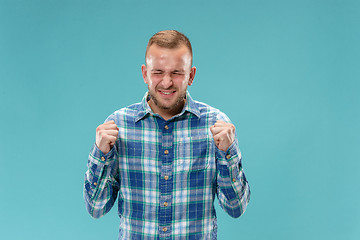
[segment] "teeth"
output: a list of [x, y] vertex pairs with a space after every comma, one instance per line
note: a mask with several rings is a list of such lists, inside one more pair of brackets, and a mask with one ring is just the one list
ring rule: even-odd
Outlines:
[[172, 93], [170, 92], [161, 92], [166, 95], [170, 95]]

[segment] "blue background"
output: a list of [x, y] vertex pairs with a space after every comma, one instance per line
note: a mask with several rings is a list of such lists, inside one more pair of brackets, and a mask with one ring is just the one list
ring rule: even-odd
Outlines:
[[194, 83], [189, 89], [193, 98], [221, 109], [228, 114], [236, 126], [243, 155], [244, 168], [252, 190], [252, 197], [246, 213], [237, 220], [226, 215], [218, 206], [219, 239], [360, 239], [360, 233], [359, 150], [355, 148], [360, 144], [359, 80], [360, 1], [308, 0], [269, 1], [263, 0], [243, 1], [144, 1], [80, 1], [0, 0], [0, 222], [0, 239], [118, 239], [118, 220], [116, 208], [99, 220], [92, 219], [85, 209], [82, 193], [83, 181], [88, 153], [95, 139], [95, 128], [115, 110], [141, 100], [147, 88], [142, 79], [140, 68], [148, 39], [156, 32], [165, 29], [176, 29], [185, 33], [192, 41], [197, 72]]

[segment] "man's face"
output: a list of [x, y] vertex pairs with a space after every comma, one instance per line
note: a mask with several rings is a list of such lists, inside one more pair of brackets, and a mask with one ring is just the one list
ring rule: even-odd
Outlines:
[[146, 58], [146, 66], [142, 64], [142, 73], [144, 80], [148, 87], [151, 98], [149, 103], [154, 112], [174, 115], [181, 111], [185, 101], [187, 86], [192, 84], [195, 75], [196, 69], [195, 67], [191, 67], [191, 54], [185, 45], [181, 45], [180, 47], [173, 49], [169, 49], [160, 47], [154, 44], [148, 49], [148, 52]]

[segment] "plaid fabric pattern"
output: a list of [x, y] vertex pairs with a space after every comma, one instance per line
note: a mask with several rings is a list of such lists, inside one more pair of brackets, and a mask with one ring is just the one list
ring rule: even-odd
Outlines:
[[219, 150], [215, 145], [210, 128], [217, 120], [230, 121], [224, 113], [203, 103], [194, 101], [187, 92], [186, 104], [182, 112], [167, 121], [152, 112], [147, 102], [147, 93], [141, 102], [119, 110], [110, 115], [105, 121], [114, 120], [119, 129], [119, 135], [115, 145], [110, 152], [105, 155], [94, 145], [89, 155], [88, 164], [88, 169], [85, 175], [84, 196], [88, 212], [97, 219], [107, 213], [118, 198], [118, 212], [120, 219], [119, 239], [216, 239], [217, 233], [216, 215], [213, 203], [216, 195], [222, 208], [232, 217], [239, 217], [245, 210], [250, 198], [250, 190], [242, 168], [241, 156], [236, 139], [226, 152]]

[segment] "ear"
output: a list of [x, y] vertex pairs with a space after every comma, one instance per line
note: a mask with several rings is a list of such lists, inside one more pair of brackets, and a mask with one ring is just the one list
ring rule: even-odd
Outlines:
[[145, 65], [143, 64], [142, 63], [141, 69], [143, 78], [145, 83], [148, 84], [147, 75], [147, 69]]
[[188, 85], [191, 86], [195, 77], [196, 71], [196, 67], [192, 67], [191, 70], [189, 78]]

